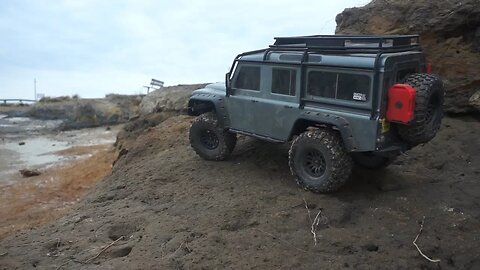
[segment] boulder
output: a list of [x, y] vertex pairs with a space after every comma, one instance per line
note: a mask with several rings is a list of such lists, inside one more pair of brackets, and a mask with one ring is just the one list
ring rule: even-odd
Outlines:
[[477, 111], [479, 107], [472, 104], [473, 95], [480, 87], [480, 36], [480, 6], [478, 0], [448, 1], [413, 0], [375, 0], [363, 7], [346, 9], [336, 17], [337, 27], [336, 34], [421, 34], [421, 43], [427, 57], [427, 61], [432, 64], [433, 72], [441, 75], [444, 80], [446, 88], [445, 110], [449, 113], [465, 113]]
[[183, 112], [187, 110], [188, 100], [192, 92], [198, 89], [203, 88], [208, 84], [193, 84], [189, 85], [180, 85], [160, 88], [160, 89], [153, 91], [143, 98], [140, 104], [140, 113], [144, 115], [156, 112], [174, 111]]

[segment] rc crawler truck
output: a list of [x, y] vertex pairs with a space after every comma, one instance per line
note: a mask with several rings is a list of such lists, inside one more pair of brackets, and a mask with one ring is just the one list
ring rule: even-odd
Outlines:
[[188, 115], [198, 116], [191, 125], [189, 136], [191, 145], [197, 154], [207, 160], [225, 160], [236, 146], [237, 134], [255, 137], [269, 142], [282, 143], [291, 142], [289, 153], [289, 167], [298, 184], [308, 190], [324, 193], [337, 190], [346, 182], [351, 173], [353, 164], [370, 169], [385, 168], [401, 153], [431, 140], [439, 130], [443, 116], [444, 88], [440, 78], [430, 73], [430, 65], [426, 63], [417, 35], [381, 36], [334, 36], [317, 35], [309, 36], [275, 38], [275, 43], [266, 49], [242, 53], [236, 57], [230, 70], [226, 75], [225, 83], [212, 84], [193, 92], [188, 104]]

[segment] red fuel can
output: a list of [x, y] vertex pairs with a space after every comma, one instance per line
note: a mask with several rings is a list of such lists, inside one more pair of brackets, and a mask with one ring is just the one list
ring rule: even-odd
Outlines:
[[415, 102], [416, 90], [409, 85], [405, 84], [394, 84], [388, 91], [388, 97], [387, 112], [386, 117], [388, 121], [401, 123], [404, 124], [408, 124], [414, 118]]

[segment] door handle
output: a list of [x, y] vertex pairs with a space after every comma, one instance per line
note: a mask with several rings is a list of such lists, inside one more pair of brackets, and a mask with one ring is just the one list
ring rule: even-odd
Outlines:
[[249, 100], [253, 103], [257, 103], [258, 101], [253, 99]]
[[288, 109], [292, 109], [293, 107], [292, 106], [284, 105], [284, 108]]

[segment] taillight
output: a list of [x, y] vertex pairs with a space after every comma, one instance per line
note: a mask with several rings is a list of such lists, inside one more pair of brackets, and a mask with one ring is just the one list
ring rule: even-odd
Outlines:
[[394, 84], [388, 91], [388, 100], [386, 117], [388, 121], [401, 123], [404, 124], [408, 124], [414, 118], [415, 102], [416, 90], [409, 85], [405, 84]]
[[427, 74], [431, 74], [432, 72], [432, 67], [431, 63], [427, 63], [426, 66], [426, 72]]

